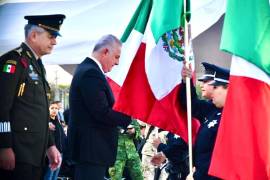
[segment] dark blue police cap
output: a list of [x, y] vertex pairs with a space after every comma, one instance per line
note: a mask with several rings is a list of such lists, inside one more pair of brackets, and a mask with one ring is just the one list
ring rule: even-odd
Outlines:
[[230, 71], [227, 69], [216, 66], [215, 72], [214, 81], [213, 81], [210, 83], [208, 84], [211, 85], [216, 86], [225, 85], [229, 83]]
[[203, 65], [204, 69], [204, 75], [199, 78], [198, 77], [198, 81], [202, 81], [205, 82], [211, 80], [215, 79], [214, 78], [215, 70], [217, 66], [214, 65], [206, 62], [202, 62], [201, 64]]
[[51, 34], [55, 36], [61, 36], [59, 32], [64, 19], [65, 19], [65, 15], [61, 14], [54, 14], [52, 15], [39, 15], [27, 16], [23, 17], [27, 20], [28, 20], [28, 24], [36, 25], [46, 30]]

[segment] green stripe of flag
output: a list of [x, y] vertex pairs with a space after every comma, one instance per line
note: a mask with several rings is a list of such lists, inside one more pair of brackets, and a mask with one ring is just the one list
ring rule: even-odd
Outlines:
[[9, 72], [11, 68], [11, 65], [6, 64], [5, 66], [4, 64], [3, 71], [4, 72]]
[[245, 59], [254, 64], [261, 69], [270, 76], [270, 57], [269, 53], [270, 47], [270, 9], [269, 0], [248, 0], [242, 1], [232, 0], [227, 2], [227, 8], [223, 31], [221, 45], [221, 49], [241, 57]]
[[152, 5], [152, 0], [142, 0], [136, 10], [127, 27], [121, 38], [121, 41], [124, 42], [126, 41], [130, 34], [133, 29], [134, 29], [143, 34], [144, 34], [149, 17], [151, 11]]
[[[159, 39], [164, 33], [169, 31], [180, 27], [180, 23], [182, 27], [183, 27], [184, 23], [181, 23], [182, 21], [182, 17], [184, 17], [183, 0], [154, 0], [153, 5], [151, 27], [152, 32], [156, 43], [157, 43]], [[187, 19], [189, 22], [190, 18], [190, 1], [186, 0], [187, 4], [187, 9], [188, 15]]]
[[16, 66], [8, 64], [5, 64], [3, 67], [3, 72], [12, 73], [14, 73], [16, 68]]

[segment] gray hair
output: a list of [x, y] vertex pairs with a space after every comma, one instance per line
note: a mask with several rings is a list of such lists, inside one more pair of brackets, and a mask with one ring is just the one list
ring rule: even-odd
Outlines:
[[36, 31], [40, 33], [44, 32], [46, 31], [42, 28], [36, 25], [28, 24], [26, 24], [24, 28], [25, 38], [27, 38], [31, 32]]
[[118, 44], [120, 46], [122, 45], [121, 41], [115, 36], [110, 34], [106, 35], [104, 35], [104, 36], [100, 38], [96, 44], [93, 49], [93, 52], [99, 51], [100, 49], [105, 47], [110, 48], [114, 46], [114, 44]]

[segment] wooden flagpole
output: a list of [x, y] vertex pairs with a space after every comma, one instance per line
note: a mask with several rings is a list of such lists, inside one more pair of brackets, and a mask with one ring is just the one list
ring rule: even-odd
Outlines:
[[[192, 152], [192, 128], [191, 105], [191, 93], [190, 82], [190, 78], [188, 77], [186, 77], [186, 90], [187, 108], [187, 114], [188, 132], [188, 140], [189, 158], [189, 170], [191, 175], [192, 173], [193, 164], [192, 161], [193, 157]], [[189, 43], [189, 25], [187, 21], [187, 0], [183, 0], [184, 8], [184, 44], [185, 50], [184, 48], [185, 63], [186, 61], [185, 65], [189, 68], [190, 61], [189, 60], [189, 54], [190, 50]]]

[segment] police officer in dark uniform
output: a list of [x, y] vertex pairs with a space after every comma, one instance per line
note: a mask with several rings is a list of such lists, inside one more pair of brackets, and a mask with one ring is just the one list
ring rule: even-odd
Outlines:
[[[218, 179], [207, 174], [210, 165], [212, 153], [214, 146], [218, 128], [219, 123], [221, 116], [222, 108], [215, 106], [211, 100], [215, 86], [210, 85], [214, 80], [215, 75], [224, 74], [228, 75], [224, 81], [224, 83], [228, 83], [229, 71], [225, 69], [219, 67], [212, 64], [206, 63], [204, 61], [203, 65], [205, 69], [205, 74], [201, 78], [197, 79], [202, 82], [201, 88], [202, 92], [202, 96], [209, 100], [200, 100], [197, 95], [194, 85], [191, 82], [191, 93], [192, 113], [192, 117], [194, 117], [200, 121], [201, 125], [197, 135], [194, 147], [194, 158], [193, 156], [194, 165], [196, 169], [192, 177], [196, 180], [207, 180]], [[184, 66], [182, 72], [183, 82], [180, 91], [180, 102], [183, 108], [187, 107], [186, 106], [186, 95], [185, 84], [184, 80], [186, 76], [191, 77], [191, 70]]]
[[49, 115], [48, 106], [48, 96], [50, 92], [50, 88], [45, 76], [45, 69], [40, 59], [43, 55], [50, 54], [56, 42], [56, 38], [59, 34], [60, 26], [66, 16], [59, 14], [55, 15], [25, 16], [28, 23], [25, 27], [25, 41], [17, 48], [6, 53], [0, 57], [0, 112], [0, 175], [1, 179], [10, 179], [15, 180], [19, 179], [32, 180], [41, 179], [42, 167], [46, 153], [50, 161], [52, 170], [57, 167], [61, 160], [61, 156], [59, 152], [55, 147], [53, 139], [48, 130]]

